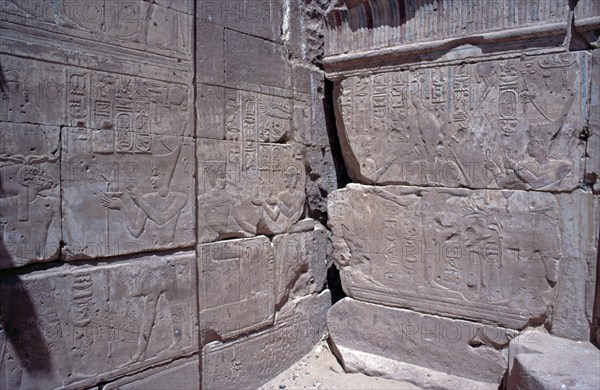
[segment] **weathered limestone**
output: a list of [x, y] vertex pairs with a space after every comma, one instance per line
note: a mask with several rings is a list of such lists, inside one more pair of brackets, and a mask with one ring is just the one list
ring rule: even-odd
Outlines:
[[[591, 56], [584, 52], [543, 55], [436, 67], [418, 67], [373, 74], [366, 73], [349, 77], [337, 83], [336, 101], [337, 121], [344, 155], [350, 176], [360, 182], [371, 183], [480, 188], [555, 190], [572, 190], [583, 181], [586, 144], [582, 135], [586, 130], [589, 112], [588, 100], [591, 75]], [[587, 150], [593, 162], [600, 158], [595, 150]]]
[[18, 267], [34, 262], [53, 260], [60, 254], [61, 226], [60, 195], [61, 191], [60, 174], [60, 161], [59, 128], [54, 126], [7, 123], [2, 123], [0, 134], [0, 190], [2, 194], [0, 202], [0, 269]]
[[82, 388], [164, 361], [168, 361], [183, 354], [197, 352], [196, 280], [193, 251], [169, 256], [152, 256], [110, 264], [78, 267], [65, 266], [47, 271], [32, 272], [25, 275], [5, 275], [1, 277], [0, 343], [0, 387], [13, 389], [18, 388], [56, 387]]
[[152, 250], [193, 246], [195, 237], [194, 230], [195, 207], [194, 200], [194, 143], [192, 138], [143, 134], [131, 131], [91, 130], [83, 128], [63, 128], [61, 172], [63, 195], [63, 223], [65, 247], [65, 258], [69, 260], [85, 257], [101, 257]]
[[[570, 262], [580, 263], [585, 271], [594, 261], [598, 244], [598, 223], [578, 224], [573, 222], [598, 215], [598, 201], [591, 193], [577, 192], [571, 200], [572, 195], [517, 191], [474, 191], [462, 189], [415, 188], [399, 186], [375, 187], [349, 184], [346, 189], [335, 191], [329, 198], [329, 225], [333, 232], [334, 260], [340, 268], [344, 290], [351, 297], [376, 303], [415, 309], [431, 313], [492, 323], [520, 330], [528, 325], [549, 322], [558, 286], [576, 283], [584, 286], [586, 273], [570, 266]], [[564, 293], [558, 288], [559, 296], [564, 296], [557, 303], [557, 325], [566, 321], [572, 326], [585, 329], [591, 313], [586, 314], [585, 293]], [[578, 317], [567, 314], [577, 310]]]
[[508, 390], [523, 389], [591, 389], [600, 387], [600, 350], [589, 342], [576, 342], [553, 336], [540, 331], [529, 331], [521, 334], [509, 343], [509, 366], [506, 385]]
[[310, 351], [321, 339], [326, 332], [325, 315], [331, 304], [329, 289], [318, 295], [314, 294], [288, 302], [278, 314], [273, 327], [256, 334], [226, 343], [214, 342], [205, 346], [202, 353], [203, 362], [202, 387], [208, 389], [249, 389], [256, 388], [274, 377]]
[[296, 222], [303, 213], [305, 196], [304, 189], [305, 176], [302, 152], [296, 146], [236, 141], [220, 141], [199, 139], [197, 143], [198, 173], [199, 241], [203, 243], [230, 237], [249, 237], [258, 234], [284, 233]]
[[507, 359], [502, 350], [517, 333], [503, 328], [434, 316], [357, 301], [349, 298], [345, 298], [335, 304], [328, 313], [327, 323], [332, 345], [347, 372], [359, 372], [386, 377], [392, 379], [409, 381], [426, 388], [455, 388], [459, 387], [478, 388], [497, 388], [507, 367]]

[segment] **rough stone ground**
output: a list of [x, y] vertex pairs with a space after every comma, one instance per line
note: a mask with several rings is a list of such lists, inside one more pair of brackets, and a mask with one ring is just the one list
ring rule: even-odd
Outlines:
[[358, 373], [345, 373], [343, 369], [335, 357], [331, 352], [326, 342], [321, 342], [308, 354], [288, 369], [269, 382], [258, 389], [260, 390], [283, 389], [379, 389], [415, 390], [420, 389], [411, 383], [373, 377]]

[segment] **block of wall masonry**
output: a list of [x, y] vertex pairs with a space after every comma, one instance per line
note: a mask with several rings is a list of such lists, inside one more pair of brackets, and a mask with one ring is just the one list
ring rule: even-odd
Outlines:
[[288, 302], [278, 313], [274, 326], [257, 333], [225, 343], [216, 341], [205, 346], [202, 355], [203, 362], [202, 367], [202, 388], [215, 389], [249, 389], [256, 388], [275, 377], [309, 352], [319, 342], [326, 332], [325, 316], [331, 304], [331, 297], [328, 289], [319, 294], [314, 294]]
[[[584, 178], [589, 115], [589, 101], [592, 70], [591, 56], [588, 52], [530, 55], [498, 60], [480, 60], [459, 65], [415, 66], [408, 69], [367, 71], [351, 74], [337, 82], [335, 95], [338, 130], [348, 172], [353, 179], [365, 183], [400, 184], [453, 187], [515, 189], [550, 191], [575, 189]], [[597, 151], [587, 149], [588, 157], [593, 162], [600, 158]]]
[[433, 387], [452, 388], [497, 388], [507, 367], [507, 358], [502, 351], [516, 332], [503, 328], [424, 314], [402, 309], [391, 308], [380, 305], [362, 302], [349, 298], [344, 298], [333, 306], [327, 316], [327, 323], [333, 349], [347, 372], [358, 372], [400, 380], [410, 381], [425, 388]]
[[103, 390], [111, 390], [118, 389], [123, 390], [144, 389], [164, 389], [193, 390], [198, 389], [200, 384], [199, 360], [197, 354], [193, 357], [177, 359], [175, 362], [146, 370], [140, 373], [124, 377], [108, 384], [103, 387]]
[[99, 130], [83, 128], [62, 128], [62, 153], [61, 176], [63, 192], [63, 206], [64, 258], [69, 259], [112, 256], [151, 250], [169, 249], [193, 245], [195, 240], [194, 163], [194, 142], [191, 137], [147, 134], [130, 131]]
[[34, 388], [42, 384], [46, 387], [84, 388], [113, 379], [133, 371], [197, 351], [197, 330], [195, 253], [189, 252], [166, 256], [151, 256], [104, 265], [71, 267], [65, 266], [49, 270], [31, 272], [23, 276], [5, 275], [1, 277], [0, 346], [0, 387], [14, 389]]
[[183, 77], [171, 75], [165, 79], [151, 78], [151, 71], [135, 72], [136, 76], [40, 61], [12, 56], [0, 55], [6, 82], [5, 98], [0, 103], [0, 120], [11, 122], [25, 122], [52, 125], [81, 127], [107, 131], [112, 129], [118, 142], [118, 152], [133, 151], [142, 152], [148, 148], [149, 137], [154, 134], [178, 136], [191, 136], [194, 131], [190, 124], [193, 118], [193, 93]]
[[141, 0], [135, 0], [124, 2], [108, 2], [93, 0], [83, 3], [66, 0], [54, 1], [50, 3], [42, 0], [29, 0], [24, 2], [18, 1], [5, 1], [0, 10], [0, 20], [4, 23], [15, 23], [11, 30], [27, 31], [31, 35], [66, 43], [79, 43], [83, 40], [92, 48], [110, 44], [115, 52], [144, 51], [149, 58], [151, 54], [190, 60], [192, 56], [193, 4], [183, 1], [149, 3]]
[[[586, 296], [585, 285], [593, 289], [598, 241], [598, 199], [589, 192], [577, 191], [571, 194], [552, 194], [544, 192], [419, 188], [398, 186], [374, 187], [353, 184], [330, 194], [328, 207], [329, 225], [333, 232], [334, 260], [340, 268], [343, 289], [353, 298], [385, 305], [408, 308], [442, 315], [492, 323], [519, 330], [528, 325], [553, 322], [552, 311], [561, 328], [578, 327], [584, 335], [591, 316], [592, 293]], [[591, 218], [587, 224], [572, 222], [586, 217]]]
[[230, 140], [211, 140], [199, 139], [197, 143], [198, 173], [198, 215], [199, 241], [203, 243], [231, 237], [249, 237], [259, 234], [285, 233], [299, 218], [304, 210], [305, 196], [304, 189], [306, 176], [301, 152], [296, 146], [280, 144], [250, 142]]
[[57, 258], [60, 252], [61, 229], [60, 184], [60, 141], [59, 128], [54, 126], [24, 124], [2, 123], [0, 134], [0, 269], [17, 267], [36, 262], [47, 261]]
[[279, 235], [275, 236], [273, 240], [273, 249], [275, 265], [275, 300], [276, 309], [281, 308], [287, 301], [310, 294], [322, 291], [326, 284], [327, 270], [331, 266], [332, 260], [331, 233], [321, 223], [316, 222], [315, 230]]
[[509, 363], [507, 379], [507, 390], [536, 389], [593, 389], [600, 388], [600, 350], [588, 341], [577, 342], [550, 335], [542, 331], [527, 331], [520, 334], [509, 343]]
[[273, 251], [270, 240], [265, 235], [253, 238], [229, 240], [203, 244], [198, 247], [198, 265], [200, 330], [204, 342], [227, 339], [271, 325], [275, 315], [275, 284]]
[[[442, 1], [438, 5], [425, 0], [378, 0], [368, 1], [339, 2], [327, 15], [326, 20], [327, 27], [325, 52], [329, 56], [341, 55], [351, 52], [359, 52], [371, 49], [381, 49], [398, 45], [415, 46], [421, 43], [422, 51], [427, 52], [428, 43], [449, 42], [466, 37], [477, 37], [484, 33], [516, 30], [520, 32], [501, 42], [493, 42], [492, 47], [497, 46], [506, 50], [515, 48], [520, 40], [535, 39], [537, 34], [536, 45], [559, 45], [564, 37], [569, 13], [568, 4], [563, 2], [536, 2], [505, 0], [487, 0], [464, 2]], [[584, 3], [580, 14], [582, 18], [594, 15], [594, 0], [579, 2]], [[487, 42], [474, 40], [473, 43], [484, 45]], [[544, 35], [538, 33], [544, 30], [544, 26], [548, 29]], [[539, 36], [543, 36], [545, 40], [539, 43]], [[552, 35], [559, 35], [557, 39]]]

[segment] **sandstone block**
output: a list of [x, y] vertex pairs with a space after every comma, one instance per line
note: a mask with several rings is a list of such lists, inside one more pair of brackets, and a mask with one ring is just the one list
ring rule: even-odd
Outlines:
[[81, 128], [62, 128], [62, 147], [61, 178], [63, 187], [63, 230], [65, 245], [64, 257], [69, 260], [78, 258], [101, 257], [152, 250], [193, 246], [195, 237], [194, 218], [194, 141], [189, 137], [159, 136], [128, 131], [96, 130]]
[[289, 302], [278, 314], [273, 327], [264, 331], [226, 343], [214, 342], [204, 347], [202, 356], [203, 360], [202, 388], [219, 389], [253, 389], [265, 383], [276, 376], [312, 350], [326, 332], [325, 315], [331, 304], [329, 289], [320, 294], [308, 296]]
[[0, 135], [0, 191], [3, 195], [0, 199], [0, 226], [2, 230], [0, 238], [0, 269], [18, 267], [31, 263], [55, 259], [60, 255], [61, 221], [60, 195], [61, 191], [60, 174], [60, 132], [58, 127], [38, 125], [3, 123]]
[[[585, 132], [590, 111], [588, 99], [591, 77], [591, 55], [586, 52], [532, 56], [524, 55], [520, 58], [431, 67], [420, 67], [374, 74], [366, 72], [348, 77], [335, 84], [336, 114], [340, 139], [349, 175], [355, 180], [365, 183], [396, 184], [478, 188], [518, 189], [549, 191], [576, 189], [583, 179], [586, 153]], [[595, 160], [596, 150], [586, 152]]]
[[[348, 295], [359, 300], [496, 324], [520, 330], [529, 325], [550, 324], [553, 305], [558, 304], [557, 325], [585, 327], [587, 305], [584, 287], [586, 283], [594, 283], [594, 266], [598, 241], [598, 223], [574, 223], [582, 218], [589, 221], [598, 213], [597, 199], [589, 192], [554, 195], [542, 192], [508, 191], [474, 191], [463, 189], [414, 188], [401, 186], [373, 187], [349, 184], [346, 189], [334, 191], [330, 196], [328, 205], [329, 223], [333, 233], [334, 259], [340, 270], [343, 288]], [[582, 262], [581, 266], [568, 266], [571, 261]], [[555, 302], [557, 294], [564, 297]], [[578, 316], [570, 316], [574, 309]]]
[[331, 265], [332, 260], [331, 233], [316, 221], [317, 227], [312, 231], [279, 235], [273, 238], [273, 250], [275, 263], [276, 297], [276, 309], [280, 308], [290, 300], [322, 291], [326, 283], [327, 270]]
[[198, 139], [197, 143], [198, 173], [199, 241], [203, 243], [230, 237], [246, 237], [262, 234], [285, 233], [303, 214], [305, 197], [304, 191], [305, 173], [303, 166], [302, 154], [297, 147], [288, 145], [233, 141], [223, 141]]
[[199, 248], [198, 278], [199, 283], [201, 335], [204, 343], [216, 340], [224, 340], [272, 325], [275, 313], [275, 282], [273, 252], [269, 239], [263, 236], [249, 239], [232, 240], [203, 244]]
[[282, 46], [256, 37], [244, 34], [231, 30], [225, 30], [225, 85], [236, 88], [242, 83], [250, 81], [260, 85], [291, 90], [291, 71]]
[[13, 389], [46, 388], [82, 388], [113, 379], [133, 371], [197, 351], [197, 331], [195, 254], [188, 252], [167, 256], [152, 256], [110, 264], [75, 267], [64, 266], [47, 271], [31, 272], [25, 275], [5, 275], [1, 277], [0, 290], [1, 309], [0, 314], [0, 381], [0, 387]]
[[362, 302], [347, 297], [333, 305], [327, 316], [327, 323], [332, 345], [347, 372], [362, 372], [392, 379], [409, 381], [427, 388], [454, 388], [462, 386], [482, 388], [497, 387], [503, 376], [507, 366], [507, 360], [502, 350], [516, 333], [507, 329], [460, 320], [455, 320]]
[[550, 335], [540, 331], [526, 331], [510, 342], [509, 349], [509, 369], [507, 379], [507, 390], [522, 389], [591, 389], [600, 387], [600, 352], [595, 346], [588, 342], [577, 342]]
[[165, 366], [161, 366], [144, 371], [140, 373], [123, 378], [102, 387], [103, 390], [122, 389], [120, 390], [149, 389], [194, 390], [199, 388], [200, 384], [199, 369], [199, 360], [197, 356], [181, 359]]

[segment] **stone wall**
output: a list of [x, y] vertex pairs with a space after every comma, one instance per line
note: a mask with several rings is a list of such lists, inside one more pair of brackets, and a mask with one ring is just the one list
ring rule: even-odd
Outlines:
[[598, 103], [600, 11], [599, 2], [506, 0], [436, 1], [342, 0], [328, 13], [324, 65], [328, 77], [334, 81], [334, 100], [338, 133], [347, 170], [354, 183], [332, 193], [328, 200], [328, 223], [333, 233], [334, 257], [347, 298], [333, 306], [327, 317], [331, 340], [346, 369], [408, 380], [426, 387], [498, 387], [508, 365], [507, 344], [528, 328], [574, 340], [596, 340], [598, 308], [594, 315], [600, 212]]
[[0, 2], [0, 92], [0, 228], [0, 388], [146, 388], [150, 386], [186, 388], [228, 388], [255, 387], [270, 379], [309, 351], [326, 334], [325, 312], [332, 303], [325, 279], [331, 263], [330, 233], [325, 227], [327, 194], [339, 185], [328, 134], [324, 74], [318, 66], [322, 58], [323, 15], [328, 1], [110, 0], [70, 1], [4, 0]]

